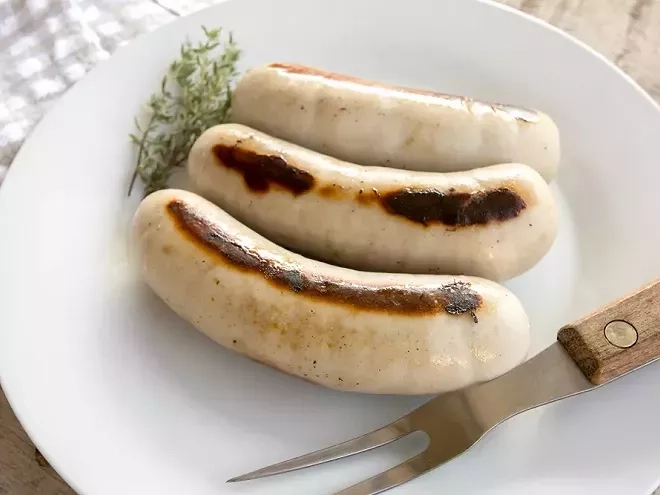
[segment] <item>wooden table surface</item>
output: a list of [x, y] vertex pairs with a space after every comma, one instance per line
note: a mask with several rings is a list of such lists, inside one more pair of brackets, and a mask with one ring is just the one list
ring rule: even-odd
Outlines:
[[[570, 33], [611, 59], [642, 85], [660, 103], [660, 0], [502, 0], [503, 3], [544, 19]], [[14, 416], [0, 389], [0, 495], [70, 495], [74, 493], [36, 451]]]

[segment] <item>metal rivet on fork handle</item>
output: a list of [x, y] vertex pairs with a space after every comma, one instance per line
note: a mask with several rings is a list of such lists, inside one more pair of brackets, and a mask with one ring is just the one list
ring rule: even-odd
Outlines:
[[615, 346], [621, 348], [628, 348], [633, 346], [638, 340], [638, 333], [634, 326], [627, 322], [622, 320], [615, 320], [610, 322], [605, 326], [604, 331], [605, 336], [610, 343]]

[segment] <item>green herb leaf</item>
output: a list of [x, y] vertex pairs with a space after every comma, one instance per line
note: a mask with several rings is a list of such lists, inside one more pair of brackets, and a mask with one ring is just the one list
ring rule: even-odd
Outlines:
[[212, 126], [226, 122], [230, 113], [232, 87], [238, 73], [236, 68], [240, 52], [230, 32], [226, 41], [222, 42], [222, 30], [202, 28], [206, 39], [194, 45], [188, 40], [181, 46], [179, 59], [171, 62], [167, 75], [163, 78], [159, 92], [152, 94], [146, 105], [146, 115], [141, 119], [135, 119], [136, 133], [128, 136], [137, 149], [136, 167], [128, 189], [129, 196], [138, 177], [144, 184], [145, 195], [168, 186], [168, 182], [175, 169], [185, 165], [190, 149], [201, 133]]

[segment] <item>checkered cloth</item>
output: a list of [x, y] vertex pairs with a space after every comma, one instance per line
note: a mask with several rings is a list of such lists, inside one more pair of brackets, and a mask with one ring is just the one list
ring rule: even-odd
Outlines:
[[170, 21], [179, 15], [184, 15], [210, 5], [218, 0], [90, 0], [0, 0], [0, 182], [26, 136], [43, 115], [65, 90], [81, 78], [99, 61], [108, 58], [115, 49], [138, 35]]

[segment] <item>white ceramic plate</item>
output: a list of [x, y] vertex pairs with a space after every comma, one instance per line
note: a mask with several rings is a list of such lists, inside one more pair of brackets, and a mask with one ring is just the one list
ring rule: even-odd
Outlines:
[[[4, 389], [23, 424], [50, 462], [81, 493], [92, 495], [143, 494], [211, 495], [238, 494], [308, 495], [330, 493], [395, 464], [415, 447], [410, 442], [324, 467], [246, 484], [223, 484], [231, 476], [343, 440], [389, 422], [419, 404], [423, 399], [337, 393], [289, 377], [218, 347], [175, 316], [142, 285], [126, 260], [126, 229], [136, 203], [124, 197], [134, 158], [127, 136], [140, 105], [155, 88], [185, 36], [199, 37], [201, 25], [230, 27], [244, 52], [242, 68], [276, 60], [295, 61], [380, 80], [532, 106], [552, 114], [562, 131], [564, 160], [555, 191], [563, 210], [560, 235], [551, 253], [534, 269], [508, 285], [524, 300], [533, 324], [533, 354], [550, 344], [561, 325], [660, 274], [657, 185], [660, 181], [660, 110], [632, 81], [595, 53], [558, 31], [512, 10], [472, 0], [333, 0], [235, 0], [181, 20], [140, 39], [105, 62], [68, 93], [35, 130], [17, 158], [0, 193], [0, 370]], [[660, 478], [660, 367], [655, 364], [600, 391], [525, 414], [500, 427], [469, 453], [392, 493], [478, 493], [647, 494]]]

